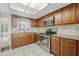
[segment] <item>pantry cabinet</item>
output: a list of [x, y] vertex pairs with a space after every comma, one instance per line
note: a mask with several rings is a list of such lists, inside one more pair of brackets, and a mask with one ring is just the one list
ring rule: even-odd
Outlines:
[[60, 9], [56, 11], [55, 12], [55, 17], [54, 15], [55, 21], [55, 25], [62, 25], [63, 23], [62, 24], [63, 20], [63, 11], [64, 10]]
[[69, 5], [63, 8], [63, 24], [71, 24], [75, 23], [75, 4], [70, 4], [72, 5]]
[[51, 52], [55, 54], [56, 55], [60, 55], [60, 38], [56, 37], [51, 37]]

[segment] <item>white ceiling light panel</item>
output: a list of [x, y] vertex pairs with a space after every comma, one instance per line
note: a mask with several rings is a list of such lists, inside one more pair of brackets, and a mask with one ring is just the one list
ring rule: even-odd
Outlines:
[[29, 14], [34, 15], [44, 8], [49, 4], [45, 3], [10, 3], [10, 8], [16, 10]]
[[26, 5], [19, 3], [10, 3], [9, 6], [10, 4], [10, 8], [18, 11], [24, 12], [24, 11], [26, 7]]
[[46, 7], [48, 4], [46, 3], [32, 3], [28, 6], [34, 9], [39, 10], [39, 11]]
[[37, 13], [39, 11], [30, 7], [26, 7], [28, 8], [25, 10], [25, 13], [33, 15]]

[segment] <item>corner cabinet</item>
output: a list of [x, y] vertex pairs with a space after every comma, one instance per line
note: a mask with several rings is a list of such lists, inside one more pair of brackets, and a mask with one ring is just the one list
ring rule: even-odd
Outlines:
[[62, 25], [63, 23], [62, 24], [63, 20], [63, 11], [64, 10], [60, 9], [56, 11], [55, 12], [55, 25]]
[[70, 4], [72, 5], [69, 5], [63, 8], [63, 24], [71, 24], [75, 23], [75, 4]]
[[37, 27], [37, 20], [33, 19], [32, 18], [31, 23], [32, 27]]

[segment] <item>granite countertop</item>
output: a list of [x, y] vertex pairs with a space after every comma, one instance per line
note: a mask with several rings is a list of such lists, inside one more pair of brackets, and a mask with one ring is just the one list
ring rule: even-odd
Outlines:
[[55, 36], [63, 38], [74, 39], [75, 40], [79, 40], [79, 36], [68, 35], [56, 34], [55, 35], [51, 35], [51, 36]]

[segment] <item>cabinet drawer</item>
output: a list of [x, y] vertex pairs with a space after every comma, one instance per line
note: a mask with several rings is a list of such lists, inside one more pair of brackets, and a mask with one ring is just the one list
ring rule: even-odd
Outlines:
[[51, 39], [55, 39], [60, 40], [58, 38], [60, 37], [56, 37], [54, 36], [52, 37], [51, 38]]
[[64, 43], [76, 46], [76, 40], [68, 39], [64, 38], [60, 41], [62, 41], [62, 43]]

